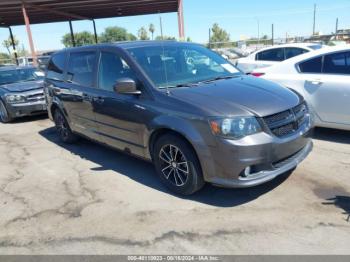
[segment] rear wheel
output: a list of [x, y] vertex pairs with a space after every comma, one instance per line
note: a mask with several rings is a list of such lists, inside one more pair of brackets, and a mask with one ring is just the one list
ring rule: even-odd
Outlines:
[[3, 123], [7, 123], [12, 121], [12, 119], [7, 110], [5, 105], [1, 99], [0, 102], [0, 118]]
[[185, 141], [179, 137], [174, 135], [165, 135], [156, 141], [153, 159], [158, 174], [162, 182], [172, 191], [178, 194], [189, 195], [201, 189], [204, 185], [204, 181], [199, 161], [192, 147]]
[[78, 137], [72, 132], [70, 128], [66, 119], [62, 113], [59, 109], [56, 109], [54, 112], [54, 119], [55, 125], [61, 141], [65, 143], [72, 143], [76, 142]]

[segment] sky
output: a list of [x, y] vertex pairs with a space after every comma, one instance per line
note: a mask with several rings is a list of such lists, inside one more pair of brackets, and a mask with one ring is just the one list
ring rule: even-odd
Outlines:
[[[286, 33], [290, 36], [307, 36], [312, 33], [313, 19], [313, 5], [317, 4], [316, 30], [325, 33], [330, 33], [335, 31], [336, 18], [339, 18], [339, 29], [350, 28], [350, 0], [295, 0], [291, 1], [273, 0], [251, 0], [247, 1], [233, 0], [183, 0], [184, 4], [185, 34], [195, 42], [203, 43], [208, 41], [208, 31], [215, 22], [229, 33], [232, 41], [246, 37], [258, 37], [258, 22], [260, 30], [260, 36], [271, 35], [271, 26], [273, 22], [275, 29], [275, 37], [285, 37]], [[53, 50], [63, 48], [61, 41], [63, 35], [69, 32], [69, 26], [68, 22], [59, 23], [41, 24], [31, 26], [35, 46], [37, 50]], [[155, 36], [160, 34], [159, 25], [159, 15], [144, 15], [139, 16], [103, 19], [96, 20], [97, 32], [101, 33], [107, 26], [120, 26], [125, 28], [130, 32], [136, 35], [139, 28], [153, 23], [156, 27]], [[172, 13], [162, 14], [164, 35], [174, 36], [178, 37], [177, 13]], [[24, 26], [17, 26], [12, 29], [14, 34], [24, 48], [29, 49], [28, 40]], [[93, 32], [92, 21], [73, 21], [74, 32], [87, 31]], [[0, 28], [0, 43], [9, 36], [8, 29]], [[7, 52], [1, 44], [0, 52]]]

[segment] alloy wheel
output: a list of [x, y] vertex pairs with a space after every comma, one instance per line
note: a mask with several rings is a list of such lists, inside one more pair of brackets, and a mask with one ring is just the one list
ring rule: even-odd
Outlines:
[[56, 126], [57, 130], [61, 137], [65, 138], [68, 137], [69, 133], [68, 133], [69, 131], [65, 120], [61, 113], [58, 113], [56, 117]]
[[161, 171], [165, 178], [170, 181], [174, 185], [179, 187], [184, 185], [187, 181], [189, 174], [189, 164], [185, 156], [181, 150], [177, 147], [173, 145], [169, 144], [170, 145], [164, 145], [159, 152], [159, 158], [161, 165]]

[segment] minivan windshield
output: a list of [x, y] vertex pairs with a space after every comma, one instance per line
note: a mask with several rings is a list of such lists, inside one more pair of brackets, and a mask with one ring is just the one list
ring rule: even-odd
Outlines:
[[44, 74], [40, 71], [35, 68], [23, 68], [21, 69], [17, 69], [1, 70], [0, 73], [0, 85], [9, 84], [13, 83], [30, 81], [41, 80], [44, 78]]
[[128, 49], [130, 53], [136, 60], [153, 82], [158, 88], [168, 88], [193, 85], [202, 82], [233, 77], [240, 75], [242, 73], [221, 56], [204, 47], [197, 45], [170, 45], [164, 44], [164, 45], [136, 47]]

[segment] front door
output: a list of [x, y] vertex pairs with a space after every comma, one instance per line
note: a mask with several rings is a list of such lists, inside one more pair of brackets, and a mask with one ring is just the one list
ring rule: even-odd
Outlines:
[[116, 148], [127, 151], [143, 157], [145, 148], [143, 136], [146, 129], [147, 118], [147, 112], [146, 108], [142, 106], [143, 98], [135, 95], [125, 95], [119, 94], [114, 91], [114, 86], [119, 78], [131, 78], [137, 81], [136, 77], [132, 70], [128, 65], [118, 54], [111, 51], [102, 51], [100, 57], [98, 78], [99, 94], [98, 103], [96, 103], [95, 108], [96, 120], [98, 124], [98, 131], [105, 143]]

